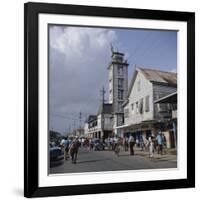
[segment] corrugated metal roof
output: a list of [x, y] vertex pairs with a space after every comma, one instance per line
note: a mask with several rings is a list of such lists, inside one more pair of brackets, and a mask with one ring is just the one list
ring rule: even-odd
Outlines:
[[173, 87], [177, 87], [177, 73], [164, 71], [154, 69], [146, 68], [137, 67], [134, 73], [131, 81], [129, 87], [128, 92], [128, 96], [127, 96], [128, 98], [130, 94], [135, 81], [136, 77], [139, 71], [140, 72], [145, 76], [145, 78], [151, 82], [159, 84], [165, 84]]
[[177, 86], [177, 73], [163, 71], [152, 69], [139, 68], [139, 69], [149, 81], [163, 83], [167, 84], [171, 86]]
[[95, 115], [89, 115], [85, 122], [86, 122], [86, 123], [97, 119], [97, 116]]

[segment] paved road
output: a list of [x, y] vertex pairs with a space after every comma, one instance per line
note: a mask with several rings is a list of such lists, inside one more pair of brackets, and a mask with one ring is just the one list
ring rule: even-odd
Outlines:
[[77, 164], [72, 164], [70, 159], [66, 160], [63, 165], [58, 166], [50, 169], [49, 172], [50, 174], [60, 173], [64, 173], [87, 172], [109, 171], [124, 170], [147, 169], [174, 168], [178, 167], [177, 166], [176, 155], [163, 155], [161, 156], [155, 155], [155, 158], [149, 160], [148, 153], [144, 153], [136, 150], [136, 151], [134, 156], [130, 156], [128, 152], [121, 151], [118, 158], [113, 151], [89, 151], [89, 153], [86, 149], [82, 148], [84, 149], [79, 149]]

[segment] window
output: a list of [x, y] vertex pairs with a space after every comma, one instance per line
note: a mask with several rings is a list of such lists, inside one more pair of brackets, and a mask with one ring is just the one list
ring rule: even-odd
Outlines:
[[113, 118], [111, 116], [110, 118], [110, 124], [114, 123], [113, 122]]
[[140, 91], [141, 89], [141, 82], [142, 81], [138, 80], [137, 85], [137, 90]]
[[123, 67], [122, 66], [118, 66], [118, 75], [123, 75]]
[[118, 102], [118, 110], [119, 112], [123, 112], [122, 103], [124, 102]]
[[123, 90], [118, 90], [118, 98], [119, 100], [123, 100]]
[[123, 116], [119, 115], [118, 117], [117, 115], [117, 126], [123, 125]]
[[113, 57], [113, 61], [118, 62], [122, 62], [123, 60], [123, 56], [118, 54], [117, 56], [116, 53]]
[[131, 109], [134, 110], [134, 103], [131, 104]]
[[148, 112], [149, 112], [150, 108], [149, 107], [149, 96], [146, 96], [145, 101], [145, 111]]
[[124, 116], [127, 118], [129, 115], [129, 110], [130, 109], [126, 108], [124, 110]]
[[123, 89], [123, 80], [124, 79], [120, 78], [118, 80], [118, 88]]
[[[165, 112], [169, 110], [168, 107], [169, 106], [165, 103], [158, 103], [157, 106], [158, 112]], [[164, 96], [162, 95], [157, 94], [156, 97], [156, 99], [162, 98]]]
[[139, 110], [140, 114], [144, 113], [143, 112], [143, 99], [144, 98], [140, 99]]
[[138, 103], [138, 102], [136, 102], [136, 113], [138, 113], [138, 108], [139, 110]]
[[161, 103], [159, 104], [158, 105], [158, 111], [161, 112], [165, 112], [169, 110], [168, 107], [169, 106], [165, 103]]
[[112, 124], [112, 118], [110, 117], [106, 117], [105, 120], [105, 124], [109, 125]]

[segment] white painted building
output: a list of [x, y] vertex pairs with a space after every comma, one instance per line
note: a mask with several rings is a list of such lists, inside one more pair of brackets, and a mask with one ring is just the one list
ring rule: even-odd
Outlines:
[[122, 137], [126, 134], [131, 134], [138, 137], [141, 135], [148, 138], [148, 136], [152, 135], [156, 135], [157, 131], [162, 128], [162, 123], [168, 120], [170, 116], [168, 111], [169, 111], [169, 104], [154, 104], [155, 100], [172, 93], [177, 91], [177, 75], [176, 73], [160, 71], [151, 69], [137, 68], [135, 72], [131, 81], [126, 101], [123, 105], [124, 109], [124, 125], [116, 127], [121, 131]]
[[154, 101], [172, 93], [177, 91], [177, 73], [165, 72], [157, 70], [140, 68], [136, 69], [128, 89], [128, 64], [124, 57], [123, 53], [112, 51], [111, 62], [108, 67], [109, 81], [109, 103], [101, 105], [97, 114], [96, 117], [88, 121], [88, 125], [85, 125], [85, 133], [87, 133], [88, 137], [95, 138], [103, 138], [112, 137], [116, 135], [123, 137], [126, 135], [131, 135], [139, 137], [143, 136], [148, 138], [151, 135], [156, 135], [157, 131], [162, 128], [164, 122], [170, 118], [169, 108], [169, 104], [154, 104]]
[[78, 128], [74, 130], [73, 135], [76, 136], [80, 137], [84, 137], [85, 133], [84, 135], [84, 129], [82, 128]]
[[85, 124], [85, 136], [91, 138], [97, 138], [104, 139], [108, 137], [111, 137], [113, 132], [113, 119], [112, 108], [112, 104], [104, 104], [104, 106], [100, 105], [97, 115], [92, 115], [88, 117], [88, 119]]

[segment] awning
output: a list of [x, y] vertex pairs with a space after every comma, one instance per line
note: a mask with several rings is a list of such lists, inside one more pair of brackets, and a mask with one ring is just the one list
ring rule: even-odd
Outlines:
[[125, 125], [124, 125], [116, 127], [114, 128], [119, 129], [124, 128], [130, 126], [127, 124]]
[[173, 92], [175, 93], [172, 93], [163, 97], [158, 99], [153, 102], [156, 103], [177, 103], [177, 92]]
[[127, 124], [120, 126], [116, 127], [116, 129], [121, 129], [125, 128], [126, 130], [126, 128], [131, 129], [135, 129], [148, 128], [148, 126], [159, 122], [155, 121], [156, 120], [150, 120], [148, 121], [142, 121], [141, 123], [133, 124]]

